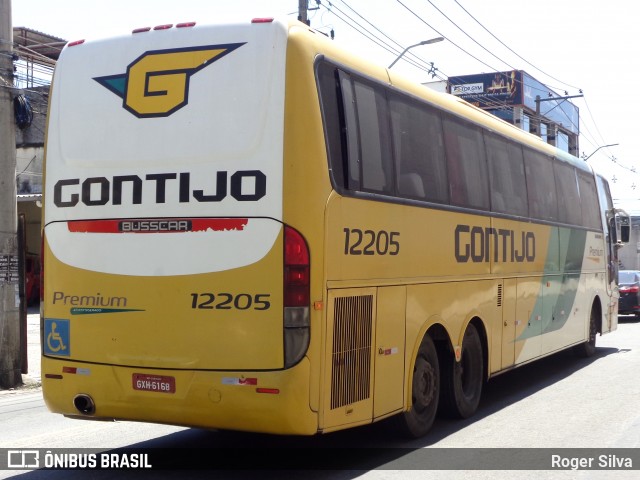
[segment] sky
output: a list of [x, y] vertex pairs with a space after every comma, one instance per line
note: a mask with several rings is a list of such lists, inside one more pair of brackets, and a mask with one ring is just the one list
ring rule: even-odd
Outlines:
[[[633, 94], [635, 81], [640, 75], [640, 60], [637, 37], [640, 3], [624, 1], [587, 2], [581, 0], [354, 0], [308, 0], [311, 26], [329, 35], [332, 30], [336, 41], [355, 53], [384, 65], [391, 64], [405, 47], [442, 35], [445, 41], [413, 48], [392, 68], [421, 83], [445, 79], [450, 76], [501, 71], [523, 70], [561, 95], [585, 95], [571, 100], [580, 110], [580, 136], [579, 154], [609, 179], [613, 194], [623, 204], [633, 204], [640, 199], [640, 134], [635, 124], [640, 104]], [[256, 17], [297, 18], [299, 0], [110, 0], [106, 2], [86, 0], [12, 0], [12, 18], [14, 27], [26, 27], [71, 41], [129, 34], [133, 28], [191, 21], [203, 24], [234, 20], [244, 21]], [[413, 59], [413, 65], [404, 60]]]

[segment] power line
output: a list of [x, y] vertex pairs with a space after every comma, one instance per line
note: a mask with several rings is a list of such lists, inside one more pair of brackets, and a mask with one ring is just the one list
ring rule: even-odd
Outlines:
[[502, 45], [519, 58], [526, 63], [538, 71], [550, 78], [562, 84], [574, 89], [579, 90], [579, 88], [571, 85], [556, 78], [542, 70], [528, 61], [512, 49], [501, 40], [495, 35], [487, 28], [461, 4], [458, 0], [454, 0], [457, 5], [470, 17], [481, 27]]
[[[348, 26], [363, 36], [388, 52], [396, 56], [401, 52], [402, 46], [397, 48], [393, 46], [356, 20], [337, 6], [329, 2], [329, 7], [321, 2], [320, 3], [327, 11], [335, 16]], [[352, 11], [370, 25], [371, 25], [396, 45], [401, 45], [389, 37], [353, 9], [347, 5]], [[419, 69], [429, 72], [433, 67], [420, 65], [414, 60], [406, 59], [410, 64]], [[417, 57], [420, 62], [427, 63], [418, 57]]]
[[507, 62], [496, 55], [490, 51], [476, 40], [463, 29], [459, 26], [448, 16], [430, 0], [427, 0], [429, 4], [430, 4], [445, 18], [451, 23], [466, 36], [476, 44], [496, 59], [503, 63], [513, 70], [518, 70], [512, 66]]
[[[376, 26], [365, 18], [348, 4], [344, 0], [340, 0], [344, 5], [352, 11], [360, 18], [364, 21], [371, 26], [386, 38], [395, 44], [399, 49], [396, 55], [405, 48], [405, 47], [396, 41], [386, 34]], [[429, 66], [426, 62], [415, 54], [410, 51], [406, 54], [412, 57], [418, 61], [425, 63], [428, 68]]]
[[467, 51], [449, 38], [447, 36], [436, 29], [400, 0], [395, 0], [419, 20], [438, 34], [447, 40], [453, 45], [460, 50], [480, 63], [484, 65], [492, 70], [497, 72], [498, 70], [475, 56]]

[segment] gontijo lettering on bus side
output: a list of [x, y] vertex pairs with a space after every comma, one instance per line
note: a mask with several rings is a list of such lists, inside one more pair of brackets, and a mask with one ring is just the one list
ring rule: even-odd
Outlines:
[[[528, 231], [517, 231], [506, 229], [465, 225], [460, 224], [455, 227], [455, 257], [458, 263], [472, 262], [476, 263], [485, 262], [534, 262], [536, 255], [536, 238], [534, 232]], [[493, 249], [493, 257], [490, 256]]]

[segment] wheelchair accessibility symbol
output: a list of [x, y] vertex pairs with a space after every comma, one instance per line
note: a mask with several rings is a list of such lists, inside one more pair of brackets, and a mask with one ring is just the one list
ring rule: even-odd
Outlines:
[[61, 356], [70, 356], [70, 335], [69, 320], [65, 319], [45, 319], [44, 330], [44, 353], [47, 354]]

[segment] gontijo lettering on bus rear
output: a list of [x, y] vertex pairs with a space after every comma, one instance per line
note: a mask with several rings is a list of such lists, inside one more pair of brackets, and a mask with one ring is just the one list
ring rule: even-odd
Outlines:
[[[143, 191], [150, 189], [155, 193], [154, 200], [157, 205], [169, 202], [187, 203], [194, 199], [198, 202], [220, 202], [229, 195], [236, 200], [245, 202], [258, 201], [266, 195], [267, 176], [259, 170], [242, 170], [231, 173], [224, 171], [219, 171], [208, 180], [207, 185], [208, 189], [191, 189], [191, 174], [187, 172], [174, 172], [147, 174], [144, 179], [137, 175], [117, 175], [109, 178], [105, 177], [74, 178], [58, 180], [54, 186], [54, 204], [58, 207], [74, 207], [80, 202], [88, 206], [114, 205], [143, 203]], [[123, 188], [125, 184], [132, 195], [123, 202]]]
[[[458, 224], [455, 229], [455, 257], [458, 263], [472, 262], [476, 263], [487, 262], [531, 262], [535, 261], [536, 251], [536, 241], [535, 234], [530, 231], [519, 231]], [[493, 258], [490, 254], [493, 246]]]

